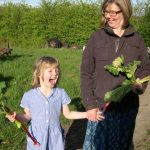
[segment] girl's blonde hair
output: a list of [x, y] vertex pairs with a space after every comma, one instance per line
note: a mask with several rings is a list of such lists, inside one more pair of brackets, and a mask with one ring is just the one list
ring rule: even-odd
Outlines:
[[[105, 10], [108, 5], [113, 3], [117, 5], [120, 9], [121, 10], [124, 17], [124, 26], [123, 27], [127, 26], [129, 23], [130, 18], [132, 14], [132, 10], [131, 1], [129, 0], [104, 0], [102, 7], [102, 11], [106, 11]], [[102, 18], [101, 22], [102, 20], [101, 24], [103, 27], [107, 25], [107, 24], [106, 20], [104, 16], [102, 16]]]
[[51, 67], [52, 66], [58, 69], [59, 77], [60, 79], [60, 68], [59, 61], [56, 59], [52, 57], [48, 56], [44, 56], [40, 58], [36, 61], [36, 62], [34, 66], [33, 78], [32, 83], [32, 87], [35, 88], [40, 86], [40, 76], [42, 76], [42, 74], [43, 70], [47, 68], [47, 67]]

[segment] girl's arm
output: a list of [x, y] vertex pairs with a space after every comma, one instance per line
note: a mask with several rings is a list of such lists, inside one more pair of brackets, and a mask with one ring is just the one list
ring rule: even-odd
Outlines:
[[30, 111], [28, 109], [24, 109], [24, 113], [22, 114], [18, 114], [15, 112], [12, 114], [7, 114], [6, 117], [12, 122], [16, 121], [15, 120], [16, 117], [18, 121], [19, 120], [21, 122], [29, 122], [31, 120]]
[[20, 115], [18, 115], [18, 118], [22, 121], [29, 122], [31, 119], [31, 117], [29, 109], [26, 109], [25, 107], [24, 112], [24, 113]]
[[70, 119], [82, 119], [87, 118], [87, 114], [88, 113], [84, 112], [70, 111], [70, 110], [67, 104], [65, 104], [65, 106], [64, 104], [62, 108], [63, 114], [65, 117], [65, 118]]
[[[83, 112], [71, 111], [70, 110], [67, 104], [65, 104], [65, 106], [64, 104], [62, 108], [63, 114], [65, 117], [65, 118], [70, 119], [82, 119], [87, 118], [87, 112]], [[99, 114], [101, 113], [97, 113], [97, 120], [101, 120], [105, 118]]]

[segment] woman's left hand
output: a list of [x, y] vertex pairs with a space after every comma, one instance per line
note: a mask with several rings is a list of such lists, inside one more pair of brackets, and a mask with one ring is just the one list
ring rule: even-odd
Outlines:
[[97, 120], [99, 121], [101, 121], [106, 118], [104, 116], [102, 112], [103, 111], [98, 111], [97, 114]]
[[137, 78], [135, 83], [132, 88], [132, 91], [135, 93], [141, 95], [139, 94], [143, 94], [143, 88], [141, 82], [140, 84], [140, 80], [141, 79]]

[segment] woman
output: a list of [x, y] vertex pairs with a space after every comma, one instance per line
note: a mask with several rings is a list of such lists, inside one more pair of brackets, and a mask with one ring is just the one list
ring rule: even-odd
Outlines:
[[133, 86], [133, 90], [124, 97], [120, 103], [111, 103], [107, 109], [104, 114], [105, 118], [101, 121], [97, 122], [96, 115], [99, 110], [103, 107], [104, 103], [103, 98], [106, 92], [111, 90], [120, 85], [125, 78], [124, 76], [120, 75], [117, 78], [104, 69], [104, 66], [109, 64], [116, 58], [121, 55], [124, 55], [126, 64], [134, 60], [138, 60], [141, 61], [141, 65], [138, 69], [136, 73], [137, 78], [141, 78], [146, 76], [150, 74], [150, 61], [148, 57], [147, 51], [144, 45], [144, 42], [140, 35], [135, 31], [133, 26], [129, 22], [132, 12], [131, 4], [130, 0], [104, 0], [102, 7], [102, 28], [92, 34], [83, 53], [82, 59], [81, 70], [81, 94], [83, 99], [83, 103], [87, 111], [88, 115], [88, 124], [83, 149], [86, 150], [129, 150], [131, 146], [135, 124], [136, 117], [138, 112], [139, 102], [139, 98], [138, 94], [143, 93], [146, 87], [146, 84], [143, 85], [138, 83], [138, 86]]

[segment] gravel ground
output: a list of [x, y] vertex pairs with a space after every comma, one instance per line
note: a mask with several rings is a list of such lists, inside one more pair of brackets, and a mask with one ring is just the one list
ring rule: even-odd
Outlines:
[[135, 130], [134, 135], [133, 141], [134, 143], [135, 150], [150, 150], [150, 81], [149, 83], [146, 90], [144, 94], [140, 96], [140, 105], [139, 112], [137, 117]]

